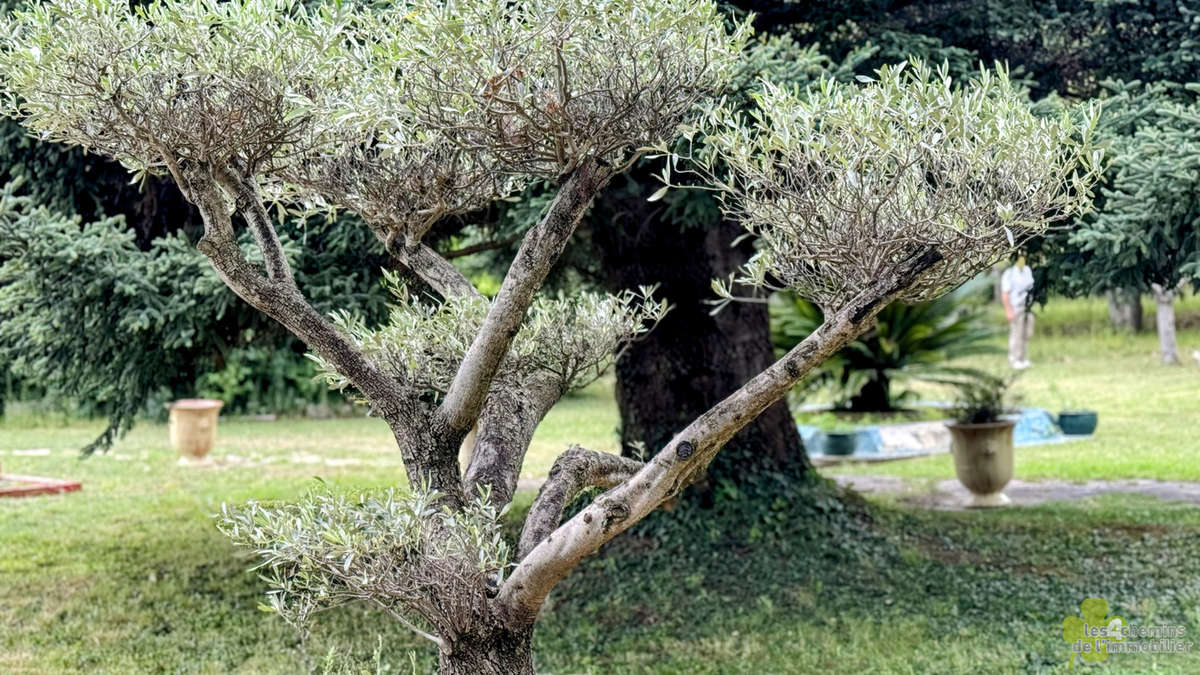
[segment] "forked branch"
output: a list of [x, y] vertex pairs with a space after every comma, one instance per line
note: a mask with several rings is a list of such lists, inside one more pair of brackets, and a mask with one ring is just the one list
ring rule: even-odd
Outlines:
[[[398, 436], [411, 436], [411, 411], [414, 407], [407, 394], [395, 380], [385, 374], [369, 361], [362, 352], [306, 301], [295, 285], [288, 270], [285, 278], [267, 279], [247, 260], [239, 246], [218, 178], [211, 169], [203, 164], [193, 162], [179, 166], [175, 176], [201, 214], [206, 232], [195, 246], [208, 258], [221, 279], [242, 299], [278, 322], [302, 340], [312, 350], [334, 366], [370, 401], [377, 414], [384, 419]], [[401, 450], [410, 476], [426, 476], [428, 463], [411, 444], [401, 443]], [[271, 231], [264, 234], [264, 256], [272, 251], [282, 257], [282, 249], [272, 247], [271, 242], [279, 243], [269, 220], [259, 222]], [[257, 205], [247, 204], [243, 214], [248, 223], [257, 218], [255, 211], [263, 208], [260, 200]], [[456, 485], [435, 487], [456, 494], [460, 488]], [[229, 185], [243, 187], [242, 194], [246, 193], [245, 184], [237, 182]]]
[[254, 178], [242, 174], [232, 167], [214, 167], [214, 177], [235, 199], [235, 207], [246, 221], [264, 258], [269, 278], [273, 281], [280, 282], [294, 287], [293, 275], [280, 241], [262, 200], [258, 185]]

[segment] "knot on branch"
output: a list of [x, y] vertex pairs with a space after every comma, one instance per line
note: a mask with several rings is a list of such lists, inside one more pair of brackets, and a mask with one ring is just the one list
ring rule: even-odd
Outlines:
[[605, 517], [603, 525], [603, 529], [606, 533], [611, 529], [613, 525], [628, 518], [630, 514], [630, 508], [623, 502], [614, 501], [604, 504]]

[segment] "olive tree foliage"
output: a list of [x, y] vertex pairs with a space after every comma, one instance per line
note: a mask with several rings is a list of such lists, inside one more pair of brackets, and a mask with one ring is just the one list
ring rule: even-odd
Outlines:
[[[583, 388], [605, 373], [620, 354], [622, 347], [648, 332], [669, 309], [666, 303], [653, 299], [650, 287], [615, 295], [583, 292], [576, 296], [538, 297], [530, 307], [527, 320], [521, 325], [492, 386], [519, 390], [546, 384], [564, 392]], [[390, 273], [385, 280], [396, 301], [386, 325], [368, 327], [357, 315], [344, 311], [333, 314], [332, 320], [376, 366], [410, 389], [415, 396], [444, 397], [473, 339], [486, 319], [489, 303], [480, 296], [456, 296], [435, 303], [413, 296], [402, 281]], [[312, 356], [329, 385], [339, 390], [354, 385], [320, 356]]]
[[[532, 629], [547, 594], [577, 563], [697, 479], [724, 443], [822, 361], [869, 328], [875, 314], [892, 299], [930, 297], [965, 280], [1030, 235], [1084, 208], [1095, 161], [1088, 143], [1091, 119], [1037, 121], [1000, 73], [960, 87], [923, 67], [883, 69], [878, 80], [847, 85], [823, 82], [803, 96], [766, 85], [749, 117], [710, 102], [736, 72], [747, 28], [727, 25], [708, 0], [565, 0], [410, 2], [367, 13], [340, 5], [309, 11], [291, 0], [173, 0], [133, 10], [111, 0], [56, 0], [29, 8], [9, 23], [0, 56], [7, 111], [36, 133], [118, 158], [136, 171], [167, 172], [203, 215], [205, 233], [196, 246], [233, 291], [304, 340], [334, 385], [350, 388], [393, 430], [413, 489], [406, 496], [314, 497], [285, 508], [257, 505], [225, 515], [221, 527], [260, 554], [278, 611], [300, 625], [320, 607], [360, 598], [376, 602], [436, 643], [443, 672], [532, 672]], [[613, 353], [666, 310], [643, 290], [621, 296], [539, 297], [536, 293], [595, 196], [611, 178], [652, 148], [666, 149], [695, 109], [702, 121], [682, 128], [686, 139], [710, 139], [691, 155], [734, 216], [762, 241], [745, 280], [765, 285], [768, 275], [823, 303], [826, 319], [811, 335], [640, 462], [574, 446], [559, 456], [527, 515], [515, 552], [499, 544], [497, 520], [510, 500], [533, 430], [554, 401], [610, 363]], [[397, 305], [388, 322], [375, 328], [341, 312], [331, 319], [314, 310], [297, 285], [268, 206], [287, 208], [339, 207], [356, 211], [396, 258], [435, 289], [440, 298], [412, 298], [396, 285]], [[557, 191], [524, 237], [494, 298], [488, 299], [422, 240], [433, 220], [508, 197], [535, 179], [549, 180]], [[564, 508], [590, 487], [607, 491], [563, 523]], [[236, 242], [239, 227], [251, 232], [258, 255], [250, 259]], [[470, 462], [460, 467], [458, 446], [474, 430]]]
[[[278, 507], [252, 502], [237, 510], [223, 506], [220, 529], [234, 540], [257, 549], [262, 558], [263, 579], [271, 586], [264, 610], [275, 612], [307, 638], [315, 613], [355, 601], [365, 601], [377, 605], [416, 632], [447, 649], [443, 638], [425, 632], [408, 619], [416, 611], [423, 615], [446, 614], [450, 621], [466, 621], [478, 613], [487, 613], [487, 595], [446, 593], [447, 582], [455, 580], [469, 587], [499, 584], [510, 564], [512, 551], [500, 532], [499, 521], [504, 512], [481, 499], [455, 512], [438, 507], [437, 492], [425, 490], [404, 493], [389, 490], [379, 495], [314, 495], [304, 502]], [[448, 612], [446, 604], [464, 603]]]
[[[1004, 70], [983, 71], [965, 87], [954, 87], [946, 66], [936, 71], [918, 62], [881, 67], [876, 78], [858, 77], [873, 86], [853, 90], [828, 79], [808, 91], [769, 85], [753, 95], [759, 106], [747, 114], [728, 108], [715, 110], [700, 127], [688, 131], [689, 140], [702, 133], [703, 142], [689, 153], [720, 193], [725, 209], [760, 238], [760, 252], [734, 281], [745, 285], [789, 288], [827, 310], [844, 305], [912, 256], [934, 248], [943, 256], [896, 296], [899, 300], [918, 303], [940, 295], [998, 261], [1015, 246], [1045, 231], [1047, 224], [1074, 215], [1080, 208], [1080, 194], [1089, 194], [1094, 171], [1071, 172], [1081, 159], [1094, 168], [1102, 158], [1097, 149], [1082, 159], [1073, 138], [1092, 136], [1096, 115], [1089, 114], [1081, 130], [1068, 114], [1045, 120], [1031, 114]], [[717, 289], [729, 298], [728, 285]]]

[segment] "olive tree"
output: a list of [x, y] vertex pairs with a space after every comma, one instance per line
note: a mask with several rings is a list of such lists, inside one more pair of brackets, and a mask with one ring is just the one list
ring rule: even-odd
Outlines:
[[[232, 291], [304, 340], [333, 386], [348, 388], [392, 429], [409, 475], [408, 490], [348, 497], [319, 495], [285, 506], [255, 504], [226, 510], [221, 529], [260, 555], [272, 609], [302, 630], [324, 608], [355, 600], [372, 602], [436, 645], [443, 673], [532, 673], [531, 637], [540, 608], [553, 587], [582, 560], [697, 479], [725, 442], [823, 360], [860, 334], [889, 300], [930, 298], [989, 266], [1015, 244], [1084, 207], [1095, 162], [1086, 143], [1091, 124], [1034, 118], [1002, 73], [960, 87], [926, 68], [881, 70], [878, 80], [847, 87], [827, 81], [806, 94], [767, 86], [749, 118], [712, 101], [733, 72], [747, 28], [727, 26], [709, 0], [565, 0], [410, 2], [371, 12], [338, 5], [311, 11], [293, 0], [170, 0], [133, 9], [113, 0], [53, 0], [16, 14], [0, 52], [7, 111], [37, 134], [119, 159], [136, 172], [168, 173], [203, 216], [205, 232], [196, 245]], [[709, 177], [729, 212], [759, 238], [760, 251], [740, 280], [750, 285], [780, 282], [823, 305], [826, 319], [807, 339], [640, 461], [573, 446], [557, 458], [512, 547], [499, 532], [534, 428], [555, 400], [608, 367], [615, 353], [667, 311], [645, 288], [615, 296], [538, 297], [538, 289], [598, 191], [642, 154], [671, 144], [682, 130], [695, 170]], [[386, 324], [371, 327], [347, 311], [324, 317], [305, 300], [277, 236], [270, 207], [353, 209], [395, 257], [436, 290], [437, 297], [417, 297], [393, 279], [397, 304]], [[558, 192], [524, 237], [495, 298], [487, 298], [422, 240], [437, 220], [508, 198], [530, 180], [550, 180]], [[564, 523], [564, 510], [581, 492], [606, 490]], [[474, 429], [472, 459], [461, 467], [457, 450]], [[254, 251], [238, 246], [241, 228], [253, 234]]]

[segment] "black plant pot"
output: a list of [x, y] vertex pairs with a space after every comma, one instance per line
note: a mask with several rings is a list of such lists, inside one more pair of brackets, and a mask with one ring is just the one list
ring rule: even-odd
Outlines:
[[1090, 435], [1094, 432], [1098, 424], [1098, 413], [1094, 411], [1064, 411], [1059, 414], [1058, 419], [1058, 423], [1062, 431], [1066, 435]]
[[858, 431], [850, 431], [848, 432], [826, 432], [825, 435], [823, 451], [827, 455], [852, 455], [857, 447]]

